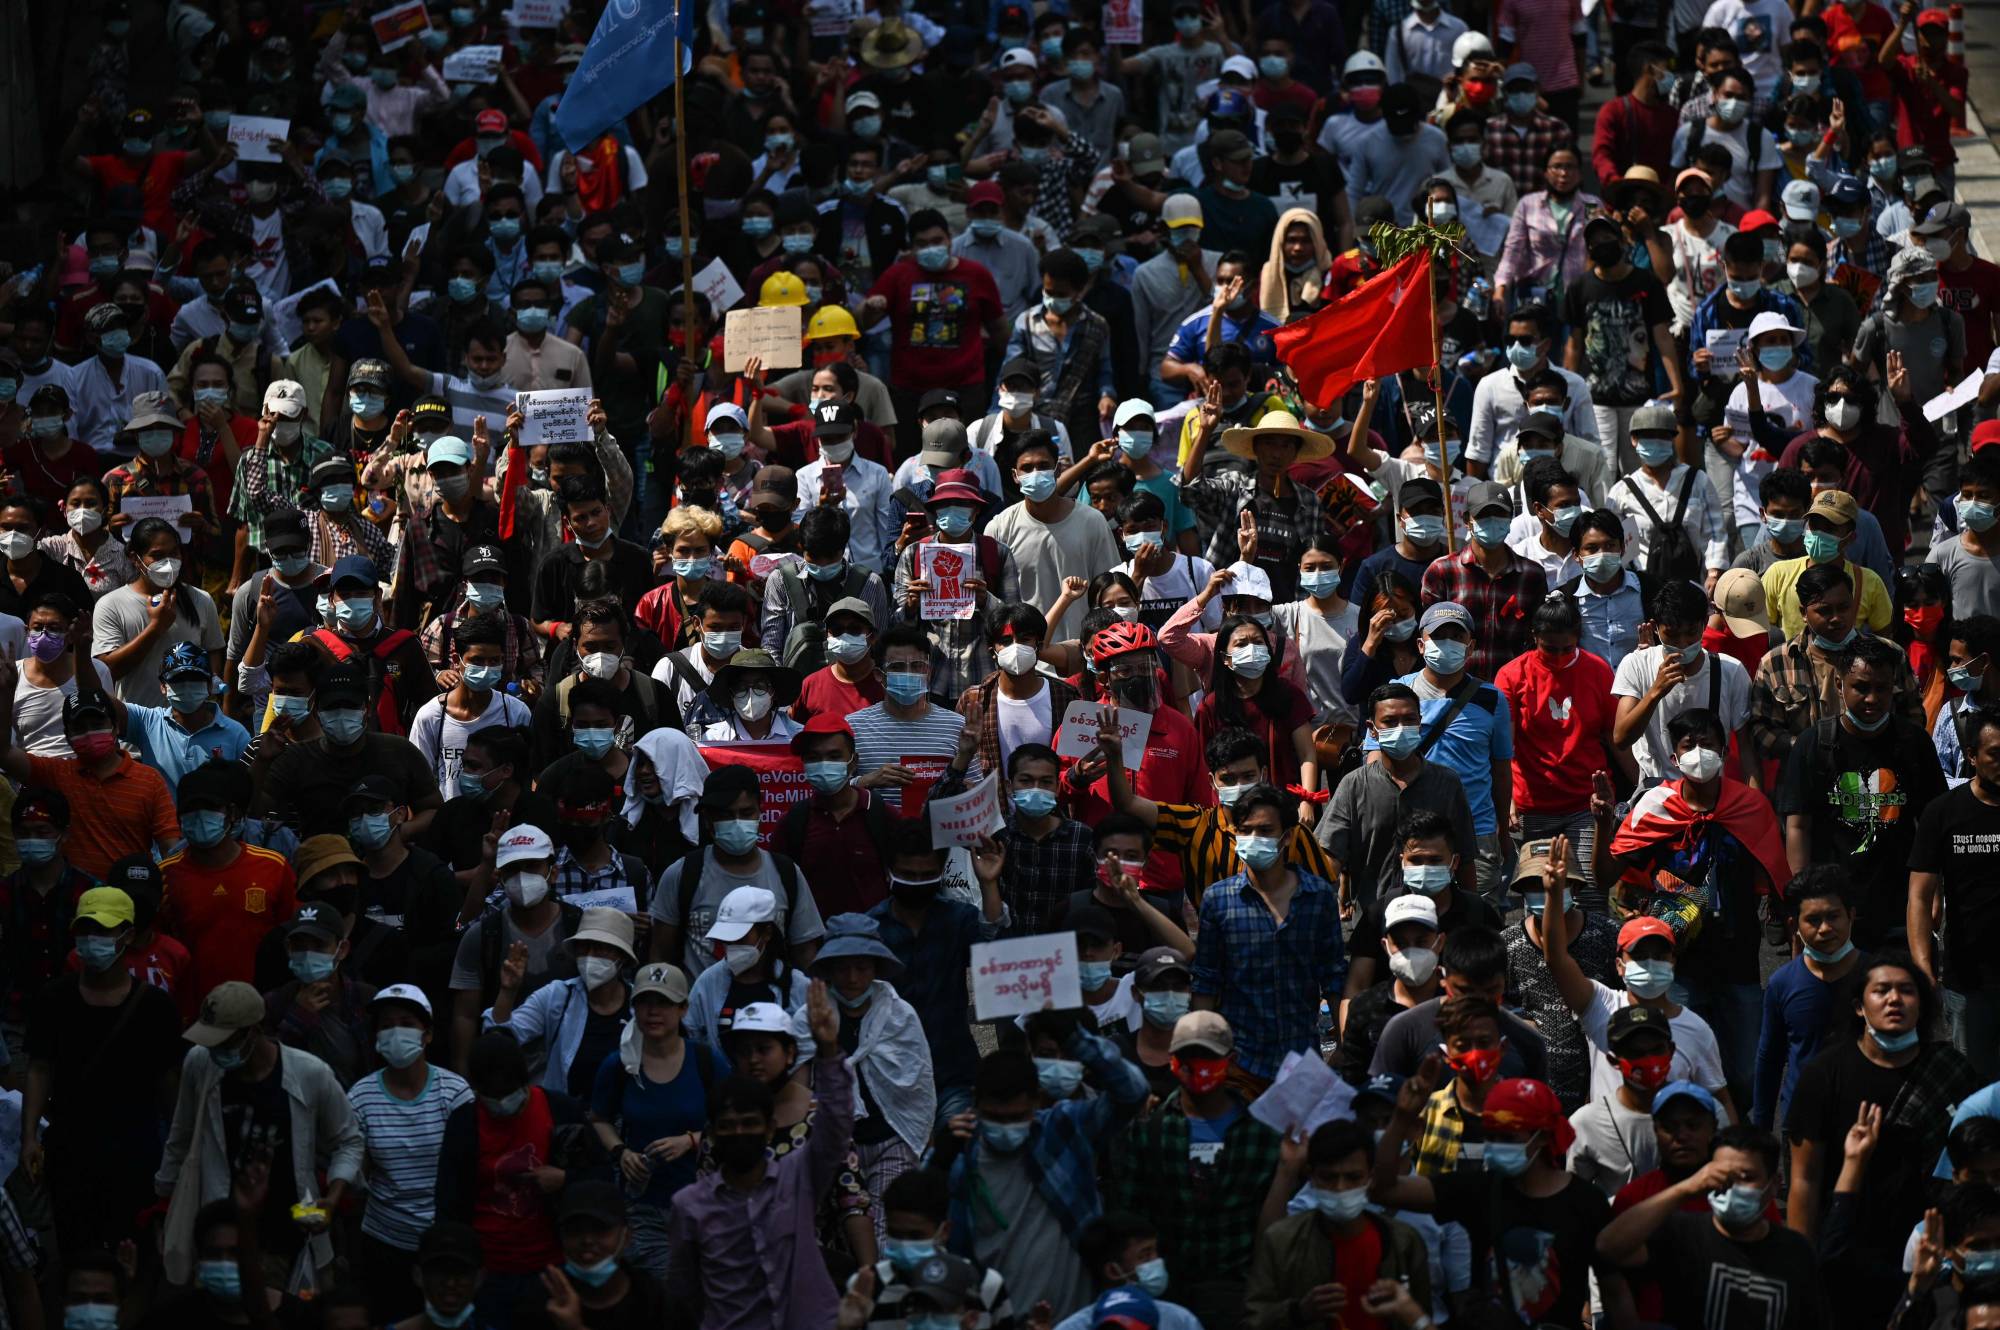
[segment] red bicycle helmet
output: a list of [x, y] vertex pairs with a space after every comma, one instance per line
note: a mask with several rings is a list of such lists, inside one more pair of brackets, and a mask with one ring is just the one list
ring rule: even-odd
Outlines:
[[1142, 623], [1121, 621], [1102, 629], [1091, 639], [1088, 650], [1092, 665], [1100, 668], [1111, 659], [1122, 654], [1156, 649], [1158, 645], [1153, 629]]

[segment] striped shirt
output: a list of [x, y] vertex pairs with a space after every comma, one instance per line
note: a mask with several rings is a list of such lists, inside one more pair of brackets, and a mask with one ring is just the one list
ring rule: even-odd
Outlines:
[[[1224, 825], [1225, 810], [1218, 806], [1198, 806], [1159, 802], [1154, 847], [1179, 853], [1182, 859], [1183, 880], [1196, 906], [1209, 885], [1243, 872], [1245, 867], [1235, 851], [1233, 830]], [[1324, 849], [1313, 839], [1308, 828], [1296, 827], [1287, 835], [1283, 861], [1293, 867], [1332, 881], [1337, 879]]]
[[[946, 769], [954, 757], [966, 717], [933, 701], [918, 720], [905, 720], [889, 715], [885, 703], [875, 703], [847, 717], [854, 734], [860, 774], [865, 775], [889, 764], [910, 766], [918, 773], [922, 796], [927, 797], [931, 786], [944, 779]], [[983, 775], [976, 756], [963, 779], [965, 789], [977, 784]], [[910, 759], [935, 759], [919, 768]], [[901, 809], [907, 815], [917, 811], [915, 803]]]
[[76, 759], [29, 755], [29, 784], [53, 788], [63, 795], [71, 810], [72, 824], [63, 849], [71, 866], [101, 881], [113, 862], [129, 854], [153, 854], [156, 845], [164, 849], [182, 839], [173, 798], [161, 773], [127, 757], [103, 780], [87, 772]]
[[434, 1218], [437, 1166], [449, 1114], [473, 1098], [467, 1081], [452, 1071], [432, 1066], [422, 1091], [415, 1100], [400, 1099], [385, 1087], [381, 1070], [355, 1083], [347, 1094], [365, 1143], [364, 1174], [368, 1197], [361, 1225], [363, 1233], [400, 1250], [413, 1251]]

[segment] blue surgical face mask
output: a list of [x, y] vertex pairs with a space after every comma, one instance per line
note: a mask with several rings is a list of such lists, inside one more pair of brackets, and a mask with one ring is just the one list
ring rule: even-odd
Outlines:
[[979, 1132], [982, 1143], [987, 1147], [999, 1153], [1006, 1154], [1016, 1153], [1025, 1146], [1032, 1127], [1032, 1122], [1002, 1123], [980, 1120]]
[[885, 689], [889, 698], [900, 705], [912, 705], [928, 695], [929, 681], [926, 675], [902, 671], [884, 674]]
[[284, 717], [294, 722], [303, 721], [311, 710], [311, 698], [304, 696], [271, 694], [270, 701], [274, 717]]
[[481, 693], [490, 692], [501, 685], [504, 669], [502, 665], [475, 665], [467, 664], [461, 672], [465, 682], [472, 691]]
[[1505, 544], [1511, 525], [1511, 517], [1480, 517], [1473, 521], [1473, 538], [1481, 545], [1491, 548], [1496, 548]]
[[1141, 994], [1141, 1004], [1146, 1020], [1157, 1028], [1171, 1028], [1190, 1008], [1191, 995], [1188, 991], [1169, 990]]
[[[1438, 443], [1434, 439], [1423, 443], [1422, 448], [1423, 454], [1427, 462], [1433, 465], [1440, 465], [1440, 455]], [[1462, 451], [1462, 440], [1455, 437], [1447, 437], [1445, 444], [1445, 454], [1454, 464], [1458, 461]], [[1439, 521], [1442, 528], [1442, 517]]]
[[615, 1255], [593, 1265], [582, 1266], [572, 1261], [565, 1261], [565, 1270], [569, 1276], [586, 1286], [596, 1288], [605, 1285], [618, 1272], [619, 1262]]
[[1409, 756], [1417, 748], [1422, 738], [1422, 727], [1417, 725], [1379, 727], [1375, 732], [1379, 747], [1392, 757], [1399, 759]]
[[1803, 945], [1803, 950], [1806, 956], [1818, 964], [1828, 965], [1837, 963], [1856, 950], [1855, 943], [1850, 939], [1843, 942], [1839, 948], [1831, 951], [1823, 951], [1808, 944]]
[[617, 277], [619, 282], [628, 287], [636, 287], [642, 284], [645, 273], [645, 265], [642, 260], [621, 265], [617, 270]]
[[709, 578], [713, 569], [713, 560], [710, 555], [693, 558], [676, 558], [672, 560], [672, 570], [677, 577], [697, 580]]
[[488, 225], [490, 238], [501, 243], [503, 248], [510, 247], [520, 236], [522, 229], [522, 221], [519, 217], [510, 216], [492, 218]]
[[[872, 139], [881, 133], [882, 117], [875, 115], [856, 117], [851, 123], [851, 129], [856, 136], [863, 139]], [[872, 189], [872, 181], [861, 182], [866, 188], [859, 192], [867, 192], [867, 189]]]
[[1102, 987], [1112, 979], [1112, 969], [1110, 961], [1079, 961], [1078, 963], [1079, 983], [1083, 991], [1088, 992], [1094, 991]]
[[1840, 538], [1832, 533], [1812, 530], [1807, 530], [1803, 538], [1803, 546], [1806, 557], [1814, 564], [1830, 563], [1839, 558], [1841, 545]]
[[784, 252], [789, 255], [802, 255], [811, 252], [815, 241], [814, 235], [807, 233], [789, 233], [782, 236], [781, 243]]
[[740, 222], [741, 229], [744, 235], [754, 239], [761, 239], [770, 235], [774, 228], [774, 218], [767, 214], [745, 215]]
[[1021, 473], [1016, 476], [1017, 485], [1024, 498], [1037, 502], [1046, 500], [1055, 493], [1058, 478], [1054, 470], [1040, 470]]
[[345, 135], [351, 132], [355, 123], [354, 115], [347, 113], [334, 113], [329, 116], [329, 123], [330, 127], [336, 135]]
[[504, 603], [505, 588], [497, 584], [471, 582], [466, 584], [465, 593], [467, 601], [476, 608], [484, 610], [495, 608]]
[[809, 762], [804, 763], [804, 774], [808, 783], [816, 792], [826, 795], [836, 794], [847, 786], [850, 780], [850, 768], [847, 762], [834, 760]]
[[1053, 812], [1058, 801], [1054, 792], [1039, 788], [1028, 788], [1011, 791], [1012, 806], [1024, 817], [1037, 818], [1046, 816]]
[[1464, 667], [1469, 651], [1468, 644], [1450, 640], [1430, 639], [1422, 645], [1422, 655], [1425, 664], [1437, 674], [1446, 675], [1455, 673]]
[[1632, 442], [1635, 452], [1642, 463], [1648, 466], [1662, 466], [1672, 461], [1676, 456], [1676, 445], [1674, 440], [1654, 437], [1635, 437]]
[[[1034, 1061], [1041, 1090], [1053, 1099], [1064, 1100], [1074, 1095], [1082, 1081], [1084, 1069], [1081, 1062], [1067, 1059], [1055, 1059], [1036, 1057]], [[1093, 987], [1085, 979], [1082, 986], [1088, 991]]]
[[1506, 347], [1506, 359], [1515, 370], [1524, 372], [1530, 369], [1541, 360], [1542, 354], [1537, 344], [1524, 344], [1511, 340]]
[[16, 841], [17, 854], [24, 863], [32, 865], [46, 864], [55, 858], [59, 847], [59, 841], [51, 838], [23, 838]]
[[804, 569], [812, 580], [823, 582], [831, 582], [840, 578], [845, 567], [845, 560], [839, 560], [830, 564], [807, 562]]
[[387, 399], [383, 394], [355, 390], [349, 392], [349, 404], [351, 413], [358, 418], [373, 419], [382, 415], [386, 411]]
[[1181, 15], [1173, 18], [1173, 25], [1177, 34], [1183, 37], [1191, 38], [1199, 35], [1202, 29], [1202, 19], [1197, 15]]
[[1480, 166], [1483, 159], [1483, 144], [1476, 142], [1463, 142], [1450, 145], [1449, 154], [1454, 165], [1464, 170], [1471, 170]]
[[1526, 1143], [1488, 1141], [1485, 1146], [1483, 1160], [1487, 1170], [1503, 1177], [1515, 1177], [1525, 1172], [1530, 1162], [1528, 1150]]
[[974, 218], [968, 224], [968, 229], [975, 238], [982, 241], [989, 241], [996, 238], [1003, 226], [998, 218]]
[[549, 327], [551, 320], [550, 312], [544, 307], [532, 305], [517, 308], [514, 312], [515, 325], [519, 331], [530, 334], [541, 333]]
[[1127, 456], [1135, 459], [1148, 456], [1154, 445], [1155, 436], [1152, 430], [1121, 429], [1117, 431], [1119, 447]]
[[1608, 582], [1623, 571], [1622, 555], [1614, 553], [1605, 552], [1588, 556], [1581, 561], [1588, 577], [1599, 582]]
[[1986, 1280], [2000, 1274], [2000, 1249], [1966, 1250], [1955, 1259], [1956, 1268], [1969, 1281]]
[[322, 982], [331, 977], [336, 967], [336, 959], [331, 952], [304, 951], [291, 954], [288, 960], [290, 972], [303, 983], [315, 983]]
[[1096, 69], [1094, 61], [1081, 59], [1076, 59], [1065, 62], [1065, 71], [1068, 77], [1074, 82], [1085, 82], [1094, 76]]
[[449, 278], [447, 285], [447, 293], [450, 300], [460, 304], [468, 303], [478, 295], [480, 288], [478, 282], [471, 278], [460, 276]]
[[2000, 514], [1994, 505], [1978, 500], [1961, 497], [1953, 501], [1955, 511], [1961, 525], [1975, 532], [1983, 532], [1992, 528]]
[[166, 685], [166, 691], [174, 710], [184, 714], [193, 712], [209, 700], [211, 693], [210, 682], [206, 679], [169, 681]]
[[593, 760], [601, 759], [612, 747], [615, 737], [615, 731], [609, 728], [584, 727], [580, 728], [572, 727], [572, 739], [577, 749]]
[[387, 1064], [397, 1069], [408, 1068], [424, 1055], [423, 1031], [413, 1027], [399, 1026], [380, 1030], [375, 1041], [375, 1049]]
[[1426, 547], [1436, 544], [1442, 540], [1444, 535], [1444, 521], [1442, 515], [1405, 515], [1402, 523], [1405, 534], [1412, 545]]
[[361, 596], [339, 600], [334, 604], [335, 613], [342, 627], [358, 632], [365, 632], [373, 624], [375, 617], [375, 604], [372, 597]]
[[719, 820], [715, 825], [715, 842], [723, 851], [732, 855], [744, 855], [757, 845], [760, 824], [756, 818]]
[[948, 505], [934, 511], [932, 518], [940, 533], [953, 538], [963, 535], [971, 529], [974, 516], [972, 509], [962, 506]]
[[1256, 642], [1230, 649], [1228, 658], [1230, 671], [1246, 679], [1260, 678], [1267, 671], [1271, 658], [1271, 653], [1268, 647]]
[[915, 258], [918, 265], [927, 272], [935, 272], [944, 270], [950, 262], [951, 255], [948, 245], [932, 245], [918, 248], [915, 252]]
[[1452, 883], [1453, 871], [1449, 865], [1439, 864], [1406, 864], [1402, 865], [1402, 876], [1405, 885], [1412, 890], [1426, 896], [1435, 896], [1442, 893]]
[[[214, 1299], [226, 1302], [235, 1302], [241, 1299], [241, 1279], [239, 1265], [233, 1260], [205, 1260], [198, 1263], [196, 1273], [196, 1285]], [[216, 1057], [212, 1051], [212, 1061]]]
[[219, 810], [191, 810], [182, 813], [180, 821], [183, 832], [190, 844], [198, 848], [209, 848], [221, 843], [228, 829], [226, 814]]
[[1759, 346], [1756, 353], [1759, 365], [1767, 371], [1776, 372], [1785, 368], [1791, 364], [1793, 359], [1793, 351], [1788, 345]]
[[391, 815], [385, 811], [351, 817], [348, 821], [348, 837], [354, 844], [366, 851], [380, 848], [387, 843], [392, 831]]
[[907, 1273], [915, 1270], [939, 1252], [935, 1240], [900, 1240], [892, 1237], [882, 1240], [882, 1254], [899, 1270]]
[[350, 744], [362, 735], [365, 722], [365, 714], [360, 708], [323, 710], [320, 714], [320, 723], [327, 736], [337, 744]]
[[131, 333], [123, 329], [113, 329], [100, 335], [98, 342], [99, 349], [104, 355], [115, 357], [124, 355], [129, 349], [133, 339]]
[[347, 512], [351, 507], [353, 499], [353, 488], [350, 484], [326, 487], [320, 493], [320, 502], [323, 510], [333, 513]]
[[1268, 869], [1277, 862], [1281, 851], [1280, 839], [1274, 836], [1240, 832], [1235, 835], [1235, 848], [1238, 855], [1250, 868], [1258, 870]]
[[1761, 278], [1734, 279], [1730, 278], [1725, 280], [1728, 292], [1740, 301], [1754, 300], [1764, 287]]
[[1900, 1032], [1887, 1032], [1869, 1026], [1869, 1032], [1882, 1052], [1893, 1054], [1914, 1048], [1920, 1040], [1920, 1033], [1914, 1029]]
[[1770, 538], [1782, 544], [1790, 544], [1800, 540], [1805, 530], [1804, 518], [1775, 518], [1767, 516], [1765, 520], [1766, 531]]

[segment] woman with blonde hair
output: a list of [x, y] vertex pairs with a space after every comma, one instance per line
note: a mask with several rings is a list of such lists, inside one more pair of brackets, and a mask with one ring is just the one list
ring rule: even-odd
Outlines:
[[1261, 272], [1259, 299], [1263, 311], [1283, 324], [1318, 309], [1332, 259], [1318, 214], [1306, 208], [1292, 208], [1283, 213], [1273, 234], [1270, 255]]
[[725, 573], [722, 544], [724, 528], [721, 516], [707, 508], [683, 504], [668, 511], [654, 545], [654, 572], [665, 579], [639, 599], [633, 617], [656, 635], [669, 650], [684, 644], [687, 626], [696, 619], [691, 607], [711, 577], [721, 580]]

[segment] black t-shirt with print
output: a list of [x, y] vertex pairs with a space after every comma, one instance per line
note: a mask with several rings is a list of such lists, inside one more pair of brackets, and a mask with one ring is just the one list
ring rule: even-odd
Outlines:
[[1826, 1323], [1817, 1264], [1810, 1242], [1802, 1235], [1774, 1224], [1758, 1242], [1738, 1242], [1719, 1232], [1711, 1215], [1680, 1212], [1671, 1214], [1647, 1242], [1649, 1265], [1665, 1294], [1666, 1324], [1678, 1326], [1700, 1326], [1708, 1330], [1806, 1330]]
[[1919, 820], [1908, 863], [1910, 871], [1939, 874], [1947, 921], [1943, 941], [1941, 981], [1956, 993], [2000, 986], [2000, 892], [1993, 889], [2000, 880], [2000, 808], [1980, 800], [1971, 783], [1955, 788], [1931, 802]]
[[1610, 1202], [1599, 1189], [1571, 1175], [1562, 1190], [1545, 1197], [1528, 1197], [1509, 1182], [1488, 1173], [1459, 1172], [1433, 1178], [1436, 1221], [1462, 1223], [1470, 1238], [1474, 1284], [1512, 1314], [1508, 1324], [1581, 1329], [1588, 1300], [1589, 1271], [1596, 1261], [1594, 1240], [1611, 1218]]

